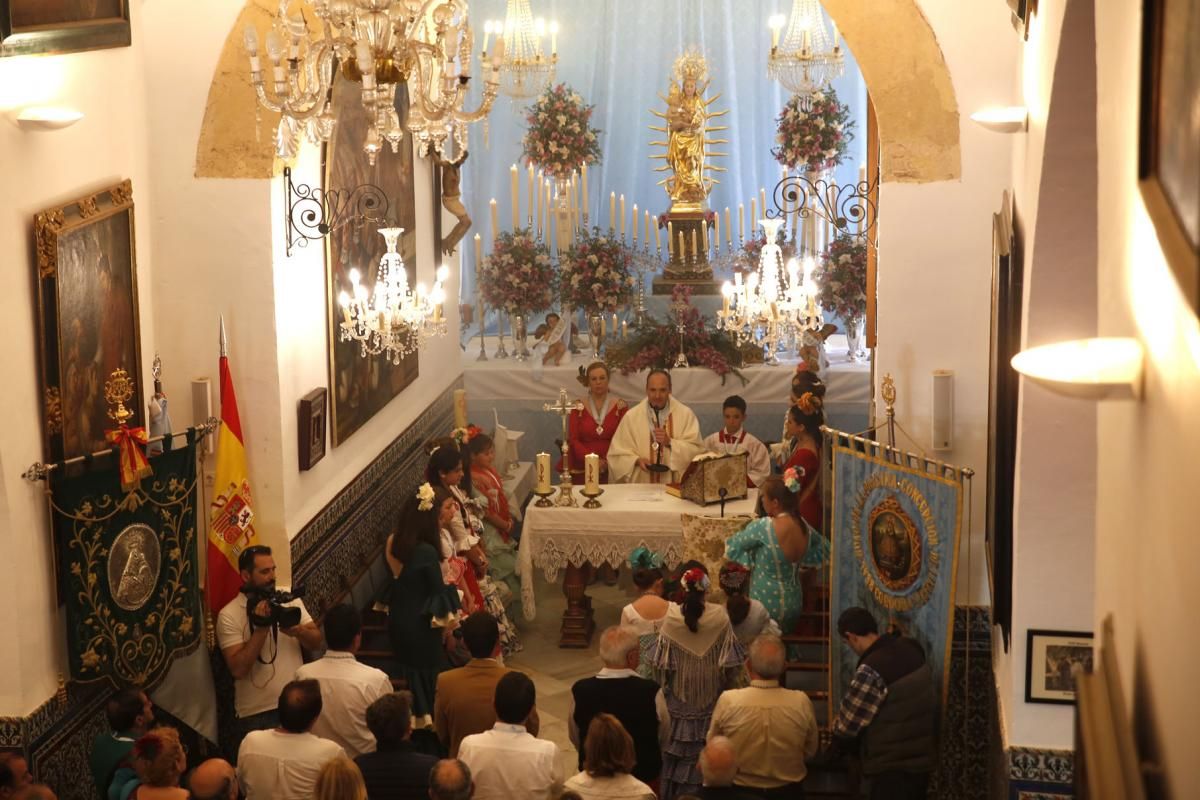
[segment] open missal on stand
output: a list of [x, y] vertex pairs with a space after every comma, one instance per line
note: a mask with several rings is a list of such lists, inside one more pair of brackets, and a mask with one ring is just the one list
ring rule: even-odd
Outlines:
[[745, 498], [753, 485], [747, 477], [747, 453], [724, 454], [708, 451], [695, 456], [678, 483], [666, 484], [666, 491], [672, 495], [702, 505]]

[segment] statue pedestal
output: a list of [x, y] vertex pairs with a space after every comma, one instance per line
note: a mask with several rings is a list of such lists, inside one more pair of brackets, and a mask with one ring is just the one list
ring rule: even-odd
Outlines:
[[656, 276], [652, 282], [652, 295], [670, 295], [676, 285], [688, 286], [694, 295], [716, 295], [720, 293], [719, 283], [714, 278], [708, 255], [705, 212], [701, 210], [692, 212], [671, 211], [669, 216], [673, 238], [670, 249], [671, 257], [661, 276]]

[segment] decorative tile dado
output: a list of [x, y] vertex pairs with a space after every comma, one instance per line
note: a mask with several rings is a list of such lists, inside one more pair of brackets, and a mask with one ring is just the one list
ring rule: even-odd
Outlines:
[[440, 396], [366, 468], [335, 496], [291, 541], [293, 584], [306, 588], [305, 604], [313, 614], [319, 615], [348, 590], [352, 581], [376, 558], [388, 534], [392, 532], [409, 491], [422, 481], [427, 458], [422, 445], [430, 439], [448, 434], [453, 426], [453, 389], [461, 387], [461, 378]]
[[1072, 800], [1073, 794], [1050, 793], [1039, 791], [1028, 791], [1018, 790], [1016, 793], [1016, 800]]
[[0, 717], [0, 748], [20, 751], [28, 758], [30, 766], [37, 779], [52, 786], [61, 800], [94, 800], [95, 795], [88, 767], [88, 759], [95, 734], [108, 729], [102, 708], [109, 692], [100, 685], [79, 685], [70, 687], [66, 703], [55, 695], [26, 717]]
[[1058, 783], [1070, 785], [1073, 779], [1074, 752], [1067, 750], [1041, 749], [1018, 747], [1009, 748], [1009, 777], [1013, 780]]
[[930, 795], [941, 800], [953, 800], [988, 796], [989, 769], [988, 748], [983, 744], [989, 741], [995, 710], [995, 700], [990, 659], [989, 611], [986, 607], [959, 606], [955, 610], [950, 664], [949, 690], [941, 735], [941, 749], [938, 770], [934, 773]]

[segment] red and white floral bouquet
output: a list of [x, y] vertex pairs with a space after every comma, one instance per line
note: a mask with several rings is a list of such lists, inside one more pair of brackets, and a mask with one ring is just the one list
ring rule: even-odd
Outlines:
[[600, 131], [591, 126], [590, 119], [594, 106], [585, 104], [580, 94], [562, 83], [551, 88], [547, 88], [527, 110], [528, 127], [522, 143], [524, 158], [553, 177], [566, 178], [583, 164], [598, 163], [602, 157], [598, 139]]
[[813, 277], [818, 289], [817, 300], [824, 309], [838, 315], [847, 321], [848, 327], [864, 317], [866, 306], [867, 245], [864, 237], [846, 234], [836, 237], [823, 254], [813, 273]]
[[536, 240], [528, 229], [518, 229], [512, 232], [504, 232], [494, 241], [492, 253], [483, 259], [480, 272], [480, 289], [488, 306], [513, 314], [526, 315], [546, 310], [554, 302], [557, 278], [547, 247]]
[[636, 286], [636, 278], [631, 273], [632, 258], [629, 250], [618, 240], [601, 234], [597, 228], [591, 234], [576, 240], [571, 246], [561, 264], [561, 287], [565, 301], [575, 308], [586, 309], [588, 313], [603, 311], [612, 312], [628, 304]]
[[853, 138], [854, 121], [850, 119], [850, 108], [839, 101], [832, 86], [811, 95], [811, 102], [802, 102], [800, 96], [792, 96], [777, 118], [776, 147], [771, 150], [778, 163], [790, 169], [802, 169], [816, 172], [837, 167], [845, 157], [848, 144]]

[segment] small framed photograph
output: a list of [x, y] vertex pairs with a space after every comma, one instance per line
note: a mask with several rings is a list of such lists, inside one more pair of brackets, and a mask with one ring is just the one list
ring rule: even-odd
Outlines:
[[1025, 701], [1031, 703], [1061, 704], [1072, 705], [1076, 699], [1074, 676], [1075, 667], [1091, 672], [1093, 664], [1093, 634], [1089, 632], [1078, 632], [1029, 629], [1027, 635]]
[[324, 388], [317, 388], [300, 398], [298, 410], [298, 450], [299, 470], [304, 471], [310, 469], [324, 457], [326, 450], [327, 411], [326, 395], [328, 391]]

